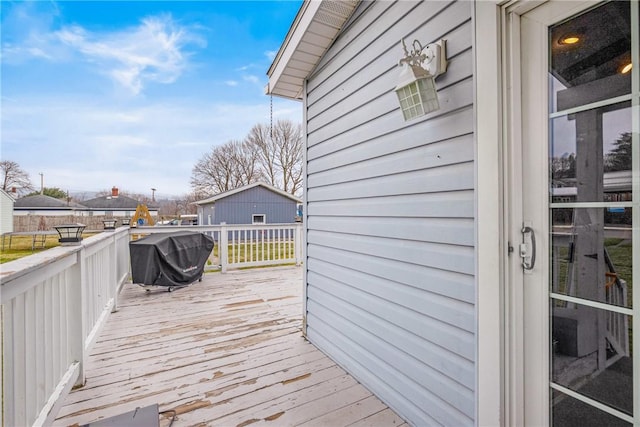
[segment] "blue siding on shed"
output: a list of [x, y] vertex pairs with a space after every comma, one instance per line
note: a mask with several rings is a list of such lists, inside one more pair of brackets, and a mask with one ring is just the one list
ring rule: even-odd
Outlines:
[[262, 214], [266, 216], [266, 224], [291, 223], [295, 221], [297, 202], [294, 200], [281, 195], [261, 186], [256, 186], [221, 199], [212, 204], [203, 205], [203, 214], [204, 222], [208, 223], [208, 215], [211, 215], [211, 224], [219, 224], [222, 222], [229, 224], [252, 224], [252, 219], [254, 214]]

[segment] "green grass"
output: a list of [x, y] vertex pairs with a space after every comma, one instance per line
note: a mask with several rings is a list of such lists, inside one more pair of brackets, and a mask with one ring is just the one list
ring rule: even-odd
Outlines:
[[[13, 236], [11, 242], [11, 248], [9, 248], [9, 237], [5, 238], [4, 250], [0, 248], [0, 264], [12, 261], [34, 254], [41, 252], [54, 247], [60, 246], [58, 242], [58, 236], [54, 235], [41, 236], [44, 238], [44, 248], [41, 240], [38, 240], [35, 245], [33, 252], [32, 247], [33, 238], [30, 236]], [[84, 239], [91, 236], [95, 233], [87, 233], [82, 235]]]
[[606, 239], [605, 245], [619, 278], [626, 281], [627, 285], [627, 305], [631, 306], [632, 299], [633, 279], [633, 268], [632, 247], [630, 241], [623, 241], [620, 239]]
[[[632, 247], [630, 241], [619, 239], [605, 239], [605, 246], [619, 278], [626, 281], [628, 290], [628, 305], [632, 300], [633, 276], [633, 270]], [[557, 267], [559, 276], [559, 287], [558, 292], [563, 293], [567, 293], [568, 255], [568, 247], [557, 248], [559, 260]]]
[[[286, 243], [268, 242], [262, 243], [245, 244], [229, 245], [228, 250], [229, 262], [250, 262], [283, 259], [290, 259], [294, 257], [294, 249], [293, 241]], [[218, 256], [218, 245], [214, 249], [214, 256]]]

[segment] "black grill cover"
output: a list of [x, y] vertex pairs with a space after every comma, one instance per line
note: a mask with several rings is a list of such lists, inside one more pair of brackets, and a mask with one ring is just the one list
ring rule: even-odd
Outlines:
[[214, 246], [214, 239], [202, 233], [187, 231], [177, 231], [179, 232], [153, 234], [129, 243], [132, 277], [132, 283], [160, 286], [184, 286], [194, 282], [202, 276], [206, 261]]

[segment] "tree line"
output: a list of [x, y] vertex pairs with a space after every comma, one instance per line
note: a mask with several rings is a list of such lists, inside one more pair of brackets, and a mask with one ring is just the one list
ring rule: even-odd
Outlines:
[[288, 120], [278, 120], [271, 126], [260, 124], [254, 125], [247, 136], [242, 140], [232, 140], [222, 145], [212, 147], [197, 163], [193, 168], [190, 183], [193, 191], [199, 194], [208, 195], [217, 194], [259, 181], [265, 182], [290, 194], [299, 195], [302, 189], [302, 164], [303, 142], [301, 126]]
[[[291, 194], [300, 196], [303, 186], [302, 166], [303, 152], [302, 128], [300, 124], [295, 124], [289, 120], [278, 120], [273, 125], [255, 124], [243, 140], [231, 140], [222, 145], [212, 146], [193, 167], [190, 180], [191, 191], [187, 194], [171, 200], [157, 200], [161, 215], [178, 215], [184, 213], [195, 213], [193, 202], [255, 182], [262, 181]], [[1, 160], [0, 171], [2, 179], [2, 189], [10, 193], [15, 188], [18, 196], [39, 194], [31, 182], [29, 175], [15, 161]], [[43, 188], [43, 194], [66, 201], [70, 200], [68, 192], [56, 187]], [[150, 203], [149, 196], [128, 192], [123, 189], [120, 194], [129, 196], [144, 203]], [[110, 194], [111, 189], [98, 191], [98, 196]], [[75, 195], [74, 201], [81, 202], [87, 198]]]

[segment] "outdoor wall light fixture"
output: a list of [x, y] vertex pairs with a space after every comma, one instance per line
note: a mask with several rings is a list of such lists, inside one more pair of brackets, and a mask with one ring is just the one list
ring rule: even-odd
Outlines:
[[108, 231], [112, 231], [115, 230], [117, 220], [115, 219], [106, 219], [102, 221], [104, 226], [104, 230]]
[[405, 121], [414, 119], [439, 109], [437, 90], [435, 86], [435, 78], [446, 71], [447, 64], [446, 57], [445, 40], [441, 40], [423, 47], [418, 40], [413, 40], [412, 51], [408, 51], [403, 38], [402, 45], [405, 57], [400, 60], [398, 65], [402, 67], [397, 85], [395, 89]]
[[75, 224], [65, 224], [54, 226], [59, 236], [58, 240], [60, 244], [64, 246], [73, 245], [79, 245], [82, 240], [82, 233], [86, 226], [83, 224], [77, 223]]

